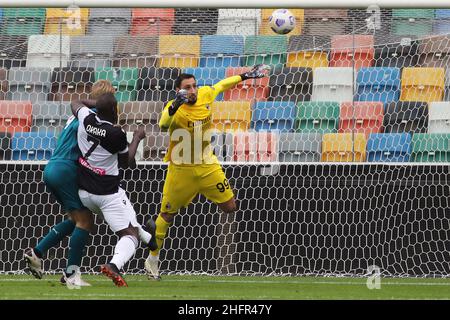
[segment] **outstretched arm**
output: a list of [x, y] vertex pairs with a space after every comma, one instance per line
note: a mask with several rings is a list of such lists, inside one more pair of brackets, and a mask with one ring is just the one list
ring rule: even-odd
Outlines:
[[261, 64], [254, 66], [251, 70], [240, 75], [230, 77], [223, 80], [214, 85], [213, 87], [218, 94], [230, 89], [240, 82], [250, 79], [262, 78], [262, 77], [266, 76], [265, 70], [269, 70], [270, 68], [269, 66]]

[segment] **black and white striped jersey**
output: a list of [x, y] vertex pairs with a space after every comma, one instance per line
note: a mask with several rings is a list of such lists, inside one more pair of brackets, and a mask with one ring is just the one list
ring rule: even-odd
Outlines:
[[110, 122], [99, 119], [95, 113], [85, 106], [78, 110], [77, 115], [79, 121], [77, 137], [80, 150], [82, 155], [79, 159], [79, 187], [87, 192], [98, 195], [102, 195], [113, 194], [117, 192], [120, 184], [118, 161], [118, 154], [128, 152], [128, 146], [126, 134], [121, 128], [115, 127]]

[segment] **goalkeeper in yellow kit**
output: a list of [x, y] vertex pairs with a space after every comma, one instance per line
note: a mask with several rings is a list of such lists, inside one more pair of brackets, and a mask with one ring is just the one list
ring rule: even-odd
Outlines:
[[175, 216], [180, 209], [189, 205], [198, 193], [202, 194], [209, 200], [217, 204], [224, 213], [233, 213], [236, 209], [235, 198], [231, 187], [216, 157], [213, 153], [210, 145], [211, 121], [211, 105], [219, 94], [233, 87], [240, 82], [245, 80], [264, 77], [268, 67], [264, 65], [256, 65], [249, 72], [227, 78], [212, 86], [197, 87], [195, 76], [188, 74], [180, 74], [175, 83], [177, 94], [175, 99], [168, 102], [163, 111], [159, 124], [162, 131], [170, 131], [170, 145], [164, 161], [170, 162], [169, 164], [164, 186], [162, 203], [160, 213], [156, 220], [156, 237], [158, 249], [151, 251], [145, 263], [146, 272], [155, 279], [160, 279], [159, 270], [159, 253], [168, 229], [172, 223]]

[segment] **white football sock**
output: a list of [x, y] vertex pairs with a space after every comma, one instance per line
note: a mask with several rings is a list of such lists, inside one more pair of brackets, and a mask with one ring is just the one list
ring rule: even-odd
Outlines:
[[138, 244], [138, 240], [132, 236], [126, 235], [121, 238], [116, 245], [114, 255], [110, 262], [111, 263], [116, 265], [119, 270], [121, 270], [126, 262], [129, 261], [134, 254]]
[[150, 242], [151, 238], [151, 234], [147, 232], [140, 226], [139, 227], [139, 236], [140, 240], [146, 244], [148, 244]]

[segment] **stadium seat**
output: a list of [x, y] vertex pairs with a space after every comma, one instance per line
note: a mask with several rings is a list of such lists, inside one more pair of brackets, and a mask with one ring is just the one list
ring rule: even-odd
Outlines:
[[393, 9], [392, 14], [392, 34], [397, 35], [403, 35], [426, 36], [432, 34], [433, 29], [434, 9]]
[[450, 133], [450, 102], [432, 102], [429, 106], [429, 116], [428, 129], [428, 133]]
[[162, 161], [166, 155], [169, 147], [170, 141], [170, 137], [168, 133], [161, 132], [163, 133], [150, 134], [147, 138], [144, 147], [144, 160], [149, 161]]
[[88, 99], [92, 86], [95, 81], [95, 72], [93, 68], [81, 68], [74, 67], [70, 68], [53, 68], [51, 92], [48, 98], [49, 101], [69, 101], [83, 99]]
[[16, 132], [29, 132], [32, 122], [32, 105], [30, 101], [0, 101], [0, 132], [6, 132], [12, 134]]
[[252, 120], [252, 129], [257, 131], [276, 130], [282, 132], [288, 132], [293, 130], [295, 122], [297, 109], [296, 108], [296, 104], [293, 102], [269, 101], [271, 102], [257, 102], [253, 105]]
[[279, 162], [320, 162], [321, 156], [322, 135], [320, 134], [284, 133], [280, 133], [278, 145], [279, 149]]
[[8, 90], [8, 70], [3, 68], [0, 68], [0, 100], [5, 100], [6, 94]]
[[404, 68], [402, 72], [402, 87], [400, 99], [402, 101], [426, 101], [424, 102], [442, 101], [444, 96], [445, 82], [445, 72], [444, 68]]
[[244, 39], [242, 36], [210, 35], [206, 35], [201, 38], [201, 57], [199, 63], [199, 67], [239, 67], [241, 64], [241, 57], [244, 52]]
[[411, 162], [450, 162], [450, 134], [418, 134], [413, 134], [412, 141], [412, 147]]
[[247, 131], [249, 128], [252, 114], [251, 105], [250, 101], [215, 101], [211, 106], [212, 121], [213, 127], [217, 130], [221, 132], [232, 131]]
[[353, 67], [357, 70], [362, 67], [371, 67], [374, 63], [374, 35], [334, 35], [331, 40], [330, 67]]
[[45, 21], [46, 12], [46, 8], [4, 8], [3, 13], [2, 29], [1, 33], [7, 35], [11, 35], [18, 36], [23, 35], [25, 36], [42, 34]]
[[91, 35], [103, 36], [107, 34], [108, 35], [113, 35], [117, 36], [122, 35], [127, 35], [129, 32], [129, 28], [131, 21], [131, 9], [127, 8], [91, 8], [89, 14], [88, 34]]
[[384, 133], [426, 133], [428, 128], [428, 104], [425, 102], [404, 102], [401, 101], [388, 104], [385, 107], [385, 114], [383, 123]]
[[297, 125], [296, 132], [303, 133], [317, 133], [321, 134], [328, 133], [337, 133], [339, 122], [340, 106], [338, 102], [304, 102], [298, 104]]
[[397, 68], [412, 67], [416, 67], [420, 65], [419, 41], [411, 36], [400, 36], [381, 34], [376, 33], [375, 36], [375, 67], [393, 67]]
[[160, 101], [167, 102], [175, 98], [176, 93], [175, 88], [175, 81], [182, 71], [176, 68], [165, 68], [145, 67], [140, 70], [139, 78], [137, 83], [138, 97], [138, 101]]
[[365, 162], [366, 154], [366, 139], [364, 134], [341, 133], [335, 134], [331, 133], [323, 134], [322, 149], [322, 162]]
[[346, 30], [345, 34], [368, 34], [381, 35], [388, 36], [391, 32], [391, 22], [392, 16], [391, 9], [370, 7], [363, 9], [354, 9], [356, 8], [349, 9], [345, 21]]
[[275, 70], [270, 76], [269, 81], [270, 91], [268, 101], [290, 101], [296, 103], [311, 100], [313, 76], [312, 68], [299, 68], [293, 67], [291, 68], [284, 68]]
[[301, 67], [314, 69], [318, 67], [328, 67], [329, 62], [328, 59], [328, 54], [330, 50], [331, 37], [327, 36], [298, 35], [297, 35], [289, 36], [287, 61], [286, 66], [289, 67]]
[[[276, 33], [270, 28], [269, 19], [275, 9], [261, 9], [261, 25], [259, 31], [259, 35], [275, 35]], [[289, 36], [299, 35], [302, 33], [302, 29], [304, 20], [304, 9], [298, 9], [288, 8], [289, 11], [294, 15], [296, 23], [294, 29], [289, 32]]]
[[30, 101], [33, 103], [39, 101], [46, 101], [51, 87], [51, 75], [52, 69], [46, 68], [11, 68], [8, 73], [9, 90], [7, 93], [7, 100], [13, 100]]
[[345, 24], [347, 17], [348, 9], [305, 9], [305, 23], [303, 33], [310, 35], [318, 35], [327, 36], [339, 34], [346, 34], [346, 28]]
[[62, 115], [63, 108], [59, 102], [40, 102], [32, 105], [32, 123], [31, 132], [44, 132], [54, 131], [55, 133], [59, 133], [65, 125], [65, 121], [68, 118]]
[[362, 102], [350, 102], [342, 103], [340, 107], [340, 116], [338, 133], [363, 133], [367, 139], [371, 133], [382, 133], [384, 113], [384, 106], [382, 102], [371, 102], [366, 101]]
[[166, 35], [172, 34], [175, 18], [175, 10], [172, 8], [167, 8], [163, 9], [157, 8], [152, 9], [144, 8], [132, 8], [132, 18], [130, 34], [134, 36]]
[[273, 36], [247, 36], [245, 40], [244, 53], [246, 55], [242, 61], [243, 66], [252, 66], [258, 64], [264, 64], [273, 66], [275, 69], [281, 67], [286, 63], [287, 57], [287, 37], [283, 35], [275, 35]]
[[135, 101], [137, 97], [137, 84], [139, 73], [139, 68], [100, 68], [95, 71], [95, 82], [101, 79], [108, 80], [112, 83], [112, 86], [117, 90], [115, 95], [118, 102]]
[[12, 137], [11, 145], [12, 147], [12, 160], [36, 160], [40, 161], [45, 160], [50, 160], [53, 151], [56, 147], [56, 143], [57, 141], [56, 137], [52, 131], [46, 132], [23, 132], [15, 133]]
[[157, 36], [119, 36], [114, 39], [113, 56], [113, 67], [124, 68], [139, 68], [157, 66], [158, 40]]
[[218, 21], [218, 9], [210, 8], [175, 8], [175, 17], [174, 34], [187, 35], [212, 35], [217, 33]]
[[312, 101], [333, 101], [340, 102], [353, 101], [354, 83], [354, 72], [353, 68], [316, 68], [313, 72], [313, 80]]
[[230, 35], [247, 36], [254, 35], [258, 34], [259, 28], [261, 24], [261, 9], [219, 9], [218, 14], [218, 24], [217, 35]]
[[27, 58], [26, 65], [28, 68], [33, 67], [40, 68], [45, 67], [47, 68], [66, 67], [70, 58], [70, 36], [46, 35], [33, 35], [29, 37]]
[[377, 134], [371, 134], [367, 142], [367, 162], [409, 162], [411, 153], [411, 135], [407, 133], [379, 133]]
[[236, 132], [233, 136], [233, 161], [240, 162], [272, 162], [278, 160], [278, 134], [274, 132]]
[[81, 8], [78, 16], [78, 11], [72, 10], [69, 8], [65, 9], [53, 8], [46, 8], [46, 21], [45, 25], [44, 34], [49, 35], [55, 34], [60, 35], [74, 36], [85, 35], [88, 22], [89, 13], [89, 9], [85, 8]]
[[435, 12], [435, 19], [433, 25], [433, 34], [449, 34], [450, 32], [450, 9], [436, 9]]
[[180, 68], [190, 68], [198, 67], [200, 52], [200, 36], [196, 35], [162, 35], [159, 39], [159, 53], [161, 57], [159, 61], [159, 67]]
[[164, 107], [164, 102], [147, 101], [145, 102], [132, 102], [120, 103], [119, 106], [120, 113], [119, 114], [119, 123], [125, 131], [129, 132], [133, 132], [139, 128], [140, 126], [144, 126], [146, 132], [151, 133], [159, 132], [160, 130], [158, 125], [159, 119]]
[[114, 37], [109, 35], [110, 36], [81, 36], [71, 37], [70, 50], [71, 48], [71, 67], [89, 67], [94, 69], [111, 67], [111, 59], [113, 56], [113, 43]]
[[355, 97], [357, 101], [379, 101], [386, 103], [394, 102], [399, 100], [401, 83], [400, 78], [400, 68], [376, 68], [360, 68], [357, 74], [357, 92]]
[[26, 63], [26, 59], [28, 46], [28, 36], [16, 36], [0, 35], [0, 67], [3, 68], [9, 69], [13, 67], [25, 67]]
[[11, 158], [11, 134], [9, 133], [4, 132], [0, 132], [0, 160], [10, 160]]
[[[267, 77], [257, 79], [250, 79], [239, 83], [234, 87], [224, 92], [224, 101], [237, 100], [241, 101], [244, 100], [251, 101], [255, 100], [260, 101], [266, 101], [269, 94], [269, 78]], [[235, 75], [239, 75], [248, 71], [251, 68], [227, 68], [226, 73], [226, 77], [230, 77]]]
[[[191, 74], [195, 76], [198, 87], [205, 86], [212, 86], [225, 78], [226, 68], [221, 67], [217, 68], [210, 68], [206, 67], [204, 68], [187, 68], [183, 70], [183, 73]], [[220, 93], [215, 100], [222, 101], [223, 99], [223, 93]]]

